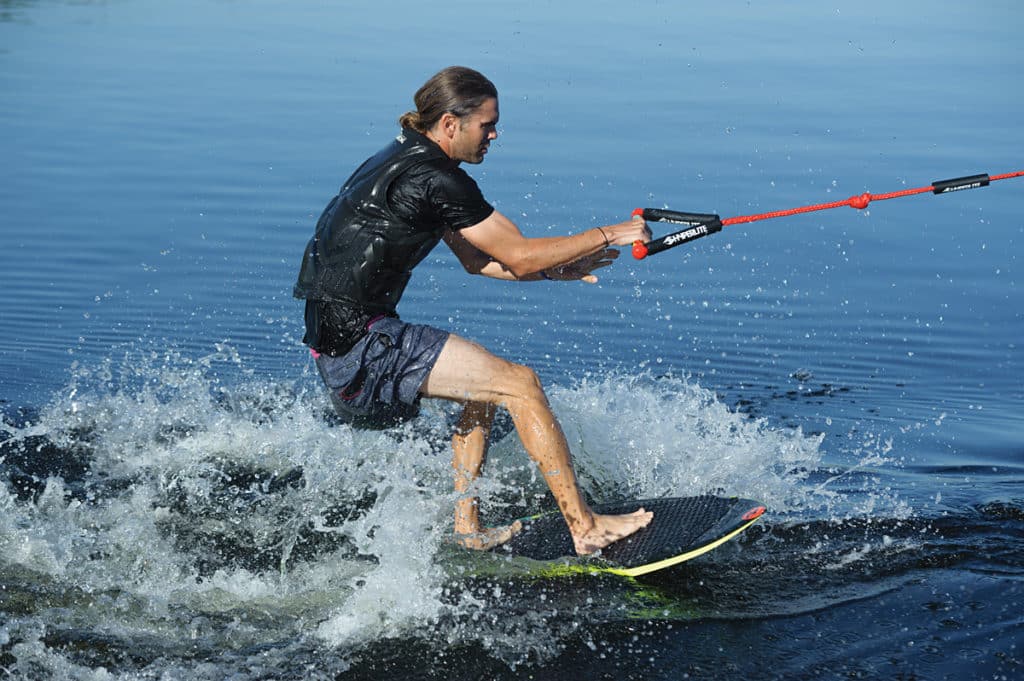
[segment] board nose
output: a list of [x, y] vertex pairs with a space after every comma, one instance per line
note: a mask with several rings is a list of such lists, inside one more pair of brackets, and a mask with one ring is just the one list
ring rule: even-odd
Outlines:
[[753, 520], [759, 517], [766, 511], [766, 507], [762, 505], [753, 507], [749, 510], [741, 517], [743, 521], [748, 521]]

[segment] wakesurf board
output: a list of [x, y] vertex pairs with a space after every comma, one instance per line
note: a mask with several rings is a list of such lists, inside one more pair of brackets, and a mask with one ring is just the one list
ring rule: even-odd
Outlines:
[[[704, 496], [639, 500], [594, 506], [593, 511], [602, 514], [620, 514], [632, 512], [642, 507], [654, 514], [652, 522], [641, 530], [604, 548], [597, 554], [585, 557], [585, 568], [632, 577], [643, 575], [674, 566], [703, 554], [732, 539], [755, 522], [765, 511], [765, 506], [759, 502], [747, 499]], [[522, 519], [523, 530], [510, 540], [496, 548], [494, 552], [526, 557], [540, 562], [563, 563], [579, 560], [561, 512], [553, 511]]]

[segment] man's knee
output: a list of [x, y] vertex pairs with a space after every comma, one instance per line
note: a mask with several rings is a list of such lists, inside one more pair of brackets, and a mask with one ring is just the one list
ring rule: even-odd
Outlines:
[[541, 383], [535, 371], [528, 366], [509, 363], [508, 368], [509, 393], [514, 397], [531, 401], [546, 401]]

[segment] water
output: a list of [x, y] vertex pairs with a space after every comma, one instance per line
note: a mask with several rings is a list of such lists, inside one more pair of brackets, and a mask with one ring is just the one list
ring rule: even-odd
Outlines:
[[[471, 280], [442, 246], [418, 270], [400, 309], [405, 318], [444, 326], [538, 369], [565, 428], [586, 490], [596, 501], [715, 492], [762, 499], [771, 512], [739, 540], [689, 564], [638, 582], [592, 575], [537, 581], [523, 564], [450, 546], [449, 407], [436, 403], [405, 430], [368, 434], [334, 424], [300, 340], [300, 305], [289, 296], [299, 255], [323, 205], [354, 165], [385, 143], [419, 83], [442, 66], [463, 62], [489, 74], [502, 92], [501, 136], [483, 165], [470, 168], [488, 198], [532, 235], [558, 234], [619, 220], [640, 204], [733, 216], [921, 186], [946, 177], [1023, 169], [1021, 11], [1015, 4], [833, 3], [822, 5], [557, 3], [340, 6], [314, 2], [36, 2], [0, 1], [0, 397], [3, 414], [0, 477], [0, 670], [9, 678], [773, 678], [1020, 678], [1023, 665], [1024, 494], [1020, 260], [1022, 179], [946, 196], [925, 195], [741, 226], [638, 263], [625, 255], [595, 287]], [[548, 508], [551, 500], [504, 420], [479, 491], [495, 520]]]

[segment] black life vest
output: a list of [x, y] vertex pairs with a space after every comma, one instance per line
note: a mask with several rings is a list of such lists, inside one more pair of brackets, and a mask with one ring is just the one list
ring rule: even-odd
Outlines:
[[432, 227], [412, 223], [396, 214], [389, 204], [389, 191], [397, 178], [418, 164], [434, 163], [444, 168], [454, 163], [440, 148], [415, 131], [404, 129], [399, 137], [360, 166], [326, 207], [318, 221], [314, 235], [307, 245], [293, 294], [296, 298], [343, 303], [370, 312], [392, 315], [416, 265], [434, 248], [443, 236], [444, 225]]

